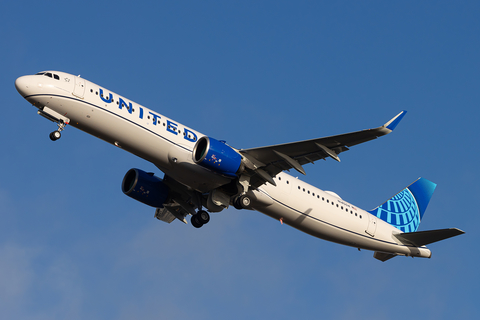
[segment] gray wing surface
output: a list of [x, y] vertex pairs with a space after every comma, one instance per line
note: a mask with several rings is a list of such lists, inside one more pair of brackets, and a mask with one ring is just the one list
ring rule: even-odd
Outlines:
[[406, 113], [406, 111], [403, 111], [382, 126], [376, 128], [364, 130], [332, 136], [302, 141], [248, 149], [240, 149], [239, 151], [251, 164], [257, 170], [256, 174], [251, 177], [250, 183], [253, 188], [257, 187], [269, 180], [265, 177], [265, 173], [272, 177], [284, 170], [295, 169], [305, 175], [302, 165], [330, 157], [340, 162], [338, 154], [348, 150], [352, 146], [375, 139], [381, 136], [391, 133]]

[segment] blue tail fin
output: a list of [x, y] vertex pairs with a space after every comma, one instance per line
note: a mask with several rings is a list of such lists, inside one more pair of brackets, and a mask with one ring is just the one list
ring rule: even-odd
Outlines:
[[409, 186], [394, 196], [386, 202], [369, 212], [374, 215], [399, 229], [404, 232], [414, 232], [417, 230], [427, 206], [434, 191], [436, 186], [436, 184], [424, 178], [419, 178]]

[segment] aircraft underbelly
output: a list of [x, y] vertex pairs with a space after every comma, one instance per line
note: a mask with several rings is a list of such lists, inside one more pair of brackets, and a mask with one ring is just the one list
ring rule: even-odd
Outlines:
[[[313, 208], [308, 208], [301, 211], [292, 208], [302, 208], [296, 204], [280, 203], [274, 200], [271, 205], [266, 206], [252, 202], [252, 207], [256, 210], [299, 230], [318, 238], [348, 246], [370, 250], [418, 256], [423, 256], [419, 249], [400, 245], [394, 241], [392, 237], [386, 238], [373, 237], [365, 232], [366, 226], [364, 223], [355, 226], [354, 224], [346, 222], [342, 224], [341, 219], [332, 219], [328, 217], [333, 215], [329, 213], [322, 214]], [[292, 202], [296, 201], [292, 197]]]

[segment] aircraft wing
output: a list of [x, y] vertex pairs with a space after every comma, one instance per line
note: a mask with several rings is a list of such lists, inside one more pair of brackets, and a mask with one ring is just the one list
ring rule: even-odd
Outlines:
[[382, 126], [376, 128], [358, 131], [349, 133], [326, 137], [302, 141], [263, 147], [238, 150], [250, 162], [250, 166], [255, 173], [251, 178], [250, 185], [255, 188], [266, 182], [274, 183], [272, 177], [284, 170], [295, 169], [305, 175], [302, 165], [330, 157], [337, 161], [341, 161], [337, 155], [350, 149], [348, 147], [372, 140], [392, 132], [406, 113], [406, 111], [402, 111], [389, 121]]

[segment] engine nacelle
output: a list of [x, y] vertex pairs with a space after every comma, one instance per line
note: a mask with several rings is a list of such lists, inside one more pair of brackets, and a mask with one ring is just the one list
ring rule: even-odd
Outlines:
[[122, 183], [122, 190], [124, 194], [138, 201], [150, 206], [157, 208], [162, 208], [164, 203], [166, 202], [169, 194], [169, 188], [160, 178], [139, 169], [131, 168], [126, 174]]
[[235, 176], [243, 170], [242, 157], [239, 153], [225, 143], [209, 137], [204, 136], [198, 140], [193, 149], [193, 159], [195, 163], [219, 173], [231, 176]]

